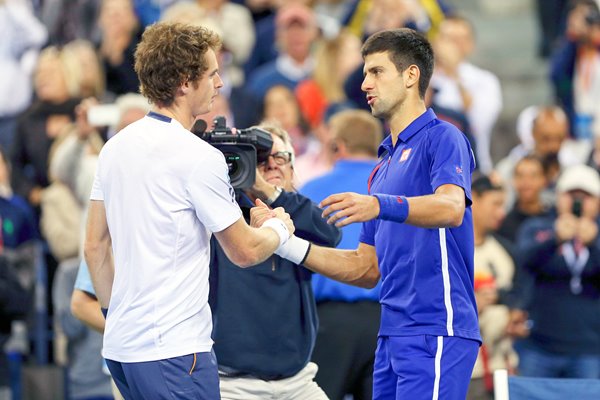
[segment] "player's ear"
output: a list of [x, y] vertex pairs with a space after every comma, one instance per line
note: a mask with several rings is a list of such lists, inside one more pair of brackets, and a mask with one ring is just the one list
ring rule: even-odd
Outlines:
[[420, 72], [419, 67], [413, 64], [406, 68], [403, 73], [404, 81], [407, 89], [415, 86], [418, 87], [420, 76]]

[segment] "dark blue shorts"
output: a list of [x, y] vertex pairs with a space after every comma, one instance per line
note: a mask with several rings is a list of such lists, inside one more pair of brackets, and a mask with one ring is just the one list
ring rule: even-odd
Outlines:
[[168, 359], [147, 362], [129, 363], [106, 360], [110, 372], [122, 396], [127, 400], [190, 399], [213, 400], [220, 398], [218, 371], [216, 358], [213, 352], [207, 352], [187, 355]]
[[479, 345], [477, 341], [456, 337], [448, 337], [427, 335], [409, 336], [379, 337], [377, 346], [373, 380], [373, 400], [435, 400], [439, 399], [450, 400], [461, 400], [465, 399], [473, 368], [479, 349]]

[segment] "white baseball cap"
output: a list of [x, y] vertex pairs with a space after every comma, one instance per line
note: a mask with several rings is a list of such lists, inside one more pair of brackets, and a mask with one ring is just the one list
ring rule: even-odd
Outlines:
[[597, 171], [593, 168], [589, 166], [580, 164], [568, 167], [561, 173], [556, 186], [557, 192], [566, 192], [574, 190], [581, 190], [600, 198], [600, 177]]

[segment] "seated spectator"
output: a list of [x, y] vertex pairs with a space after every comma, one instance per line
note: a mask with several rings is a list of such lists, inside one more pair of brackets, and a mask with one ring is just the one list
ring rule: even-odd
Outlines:
[[26, 198], [32, 207], [39, 207], [43, 190], [49, 183], [47, 171], [49, 151], [54, 139], [62, 134], [74, 120], [74, 108], [79, 103], [80, 89], [79, 82], [68, 74], [68, 69], [61, 54], [60, 50], [54, 47], [47, 47], [40, 55], [34, 80], [35, 89], [37, 100], [19, 117], [14, 145], [11, 152], [12, 176], [12, 184], [16, 193]]
[[571, 127], [570, 131], [575, 139], [591, 140], [592, 136], [592, 128], [600, 99], [600, 49], [598, 45], [600, 41], [600, 11], [598, 3], [594, 0], [574, 0], [571, 5], [567, 18], [567, 25], [565, 35], [562, 44], [551, 59], [551, 78], [556, 99], [567, 113]]
[[294, 90], [297, 84], [308, 77], [313, 71], [315, 62], [311, 52], [311, 48], [319, 33], [314, 12], [309, 8], [300, 4], [293, 3], [279, 8], [276, 19], [276, 38], [279, 48], [279, 54], [276, 59], [263, 65], [255, 70], [248, 77], [246, 88], [250, 94], [260, 101], [271, 87], [278, 85], [282, 85]]
[[47, 30], [29, 8], [27, 2], [19, 0], [5, 0], [0, 3], [0, 36], [2, 40], [0, 44], [0, 89], [0, 144], [7, 152], [11, 149], [16, 129], [17, 116], [27, 108], [31, 102], [32, 86], [31, 77], [34, 67], [35, 60], [40, 49], [47, 39]]
[[523, 376], [542, 377], [585, 378], [598, 379], [600, 375], [600, 314], [598, 308], [600, 293], [598, 286], [600, 279], [600, 240], [598, 233], [600, 198], [600, 178], [597, 171], [587, 166], [579, 165], [566, 168], [560, 176], [556, 186], [557, 197], [556, 215], [531, 219], [524, 223], [519, 232], [517, 240], [522, 258], [523, 267], [531, 276], [534, 286], [529, 290], [530, 300], [527, 305], [532, 325], [530, 336], [519, 344], [519, 371]]
[[553, 204], [547, 204], [541, 194], [547, 189], [547, 181], [544, 161], [532, 154], [523, 157], [515, 164], [512, 181], [505, 182], [514, 188], [516, 198], [512, 207], [508, 212], [501, 225], [498, 234], [516, 245], [516, 238], [521, 225], [527, 220], [534, 217], [547, 216]]
[[118, 95], [132, 92], [136, 94], [139, 90], [139, 82], [134, 70], [134, 52], [141, 35], [140, 23], [134, 11], [132, 0], [103, 0], [99, 18], [99, 24], [101, 31], [101, 38], [99, 46], [99, 52], [104, 68], [107, 90], [113, 94]]
[[0, 216], [1, 226], [0, 230], [1, 244], [3, 249], [16, 250], [22, 245], [40, 237], [36, 225], [35, 216], [33, 211], [25, 199], [13, 193], [11, 185], [10, 176], [11, 168], [4, 149], [0, 148]]
[[292, 90], [285, 86], [281, 85], [277, 85], [270, 88], [266, 93], [264, 98], [263, 117], [265, 120], [274, 121], [287, 131], [292, 141], [295, 153], [299, 156], [303, 154], [307, 149], [311, 139], [310, 134], [310, 129], [303, 117], [296, 98]]
[[21, 284], [18, 278], [10, 266], [6, 258], [0, 256], [0, 350], [0, 390], [0, 398], [4, 400], [8, 400], [12, 398], [9, 364], [7, 355], [4, 349], [10, 337], [12, 324], [13, 321], [24, 318], [29, 310], [30, 298], [30, 294]]
[[494, 74], [471, 63], [468, 59], [475, 49], [475, 33], [471, 22], [463, 17], [453, 16], [446, 19], [441, 23], [439, 34], [434, 43], [436, 54], [436, 66], [430, 85], [436, 90], [433, 102], [439, 106], [463, 112], [467, 116], [472, 132], [477, 144], [477, 158], [479, 162], [479, 169], [484, 173], [490, 173], [492, 169], [492, 163], [490, 149], [494, 125], [502, 109], [502, 96], [500, 82]]
[[315, 70], [310, 78], [301, 82], [297, 87], [295, 91], [302, 113], [314, 130], [321, 122], [326, 109], [329, 105], [347, 101], [343, 86], [346, 79], [362, 62], [360, 50], [361, 42], [357, 37], [344, 30], [338, 36], [332, 39], [324, 40], [320, 43], [315, 53]]
[[[559, 161], [561, 159], [560, 154], [567, 138], [569, 129], [567, 116], [561, 108], [556, 106], [546, 106], [538, 108], [533, 121], [531, 130], [532, 134], [533, 144], [532, 154], [540, 158], [544, 162], [547, 184], [550, 190], [545, 195], [545, 201], [552, 205], [554, 201], [552, 188], [555, 183], [561, 168]], [[496, 165], [495, 169], [504, 183], [511, 182], [514, 171], [514, 166], [521, 156], [516, 154], [507, 156]], [[512, 185], [506, 185], [508, 198], [508, 208], [514, 204], [515, 195]]]
[[483, 342], [474, 367], [467, 397], [470, 400], [493, 400], [493, 372], [497, 369], [515, 370], [517, 361], [516, 354], [512, 346], [512, 340], [507, 331], [510, 321], [510, 307], [515, 304], [511, 297], [516, 271], [514, 252], [509, 242], [500, 238], [495, 235], [505, 215], [504, 203], [505, 195], [502, 187], [495, 184], [486, 176], [480, 175], [473, 178], [472, 188], [473, 206], [472, 204], [475, 248], [474, 276], [475, 294], [479, 315], [479, 323]]
[[71, 314], [70, 307], [72, 293], [78, 271], [79, 262], [77, 258], [61, 262], [55, 276], [53, 287], [53, 297], [54, 315], [57, 331], [65, 335], [67, 342], [67, 388], [68, 398], [74, 400], [113, 400], [110, 376], [103, 372], [103, 361], [100, 353], [102, 346], [102, 334], [89, 328]]

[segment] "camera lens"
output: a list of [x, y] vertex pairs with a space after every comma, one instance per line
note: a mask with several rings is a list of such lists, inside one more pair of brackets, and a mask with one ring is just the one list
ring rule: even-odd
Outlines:
[[240, 155], [239, 154], [231, 153], [225, 153], [224, 156], [229, 170], [229, 174], [231, 178], [234, 178], [237, 174], [239, 170]]

